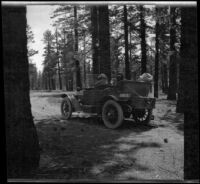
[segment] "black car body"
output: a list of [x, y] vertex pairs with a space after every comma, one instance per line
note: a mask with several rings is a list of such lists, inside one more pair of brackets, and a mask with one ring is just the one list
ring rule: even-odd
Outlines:
[[[141, 82], [126, 80], [124, 80], [119, 82], [114, 86], [109, 85], [105, 85], [97, 87], [88, 88], [75, 92], [71, 94], [66, 94], [62, 95], [63, 99], [61, 106], [61, 111], [63, 116], [68, 119], [71, 117], [72, 112], [81, 111], [89, 113], [96, 113], [97, 116], [101, 117], [105, 125], [109, 128], [116, 128], [120, 126], [125, 118], [131, 118], [139, 122], [148, 123], [152, 117], [152, 109], [155, 108], [155, 98], [148, 97], [151, 91], [151, 83], [147, 82]], [[118, 121], [116, 117], [121, 120], [118, 123]]]

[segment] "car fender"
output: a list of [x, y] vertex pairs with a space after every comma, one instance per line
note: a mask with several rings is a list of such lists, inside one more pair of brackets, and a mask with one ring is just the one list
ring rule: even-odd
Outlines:
[[67, 97], [69, 99], [72, 106], [73, 112], [75, 110], [75, 106], [74, 105], [75, 101], [77, 101], [77, 100], [73, 94], [62, 94], [61, 96], [63, 99]]
[[104, 104], [107, 100], [113, 100], [117, 102], [121, 101], [120, 100], [119, 98], [114, 95], [108, 95], [104, 97], [103, 98], [100, 102], [100, 107], [99, 105], [100, 109], [99, 107], [98, 111], [99, 115], [102, 111], [102, 108]]
[[111, 99], [117, 101], [118, 103], [119, 99], [119, 98], [113, 95], [107, 95], [109, 96], [105, 96], [101, 101], [101, 105], [103, 105], [106, 101]]
[[75, 94], [61, 94], [62, 99], [63, 98], [68, 97], [71, 101], [71, 99], [75, 98], [74, 95]]

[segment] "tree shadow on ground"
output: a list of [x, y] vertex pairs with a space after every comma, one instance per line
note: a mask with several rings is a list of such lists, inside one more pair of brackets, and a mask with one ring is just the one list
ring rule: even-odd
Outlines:
[[[137, 162], [135, 155], [138, 150], [145, 148], [158, 148], [161, 146], [154, 142], [140, 142], [135, 140], [135, 137], [143, 132], [150, 130], [155, 127], [140, 125], [133, 122], [126, 121], [122, 127], [116, 130], [107, 129], [102, 123], [96, 121], [92, 118], [80, 120], [78, 117], [69, 121], [61, 121], [57, 119], [48, 119], [41, 121], [36, 124], [41, 150], [41, 155], [40, 166], [34, 178], [65, 179], [69, 179], [73, 178], [78, 179], [118, 179], [122, 173], [131, 169], [145, 171], [149, 170], [150, 168]], [[138, 178], [132, 177], [131, 179], [136, 179]]]
[[183, 114], [179, 113], [175, 113], [170, 111], [167, 111], [162, 118], [159, 119], [162, 120], [166, 121], [176, 128], [178, 132], [182, 134], [184, 130], [184, 125]]

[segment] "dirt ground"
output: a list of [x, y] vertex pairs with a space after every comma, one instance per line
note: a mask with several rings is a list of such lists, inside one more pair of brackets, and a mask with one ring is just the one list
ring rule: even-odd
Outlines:
[[112, 130], [108, 129], [100, 122], [95, 119], [90, 117], [81, 118], [74, 114], [72, 119], [68, 121], [61, 118], [60, 109], [61, 98], [58, 97], [58, 92], [31, 92], [31, 98], [32, 112], [37, 130], [41, 149], [41, 153], [40, 166], [34, 177], [40, 179], [73, 179], [118, 180], [167, 180], [165, 179], [179, 180], [183, 180], [184, 148], [183, 114], [175, 113], [175, 108], [176, 102], [166, 100], [166, 96], [162, 95], [156, 102], [156, 108], [153, 112], [155, 119], [151, 121], [149, 126], [138, 124], [133, 121], [126, 121], [118, 130]]

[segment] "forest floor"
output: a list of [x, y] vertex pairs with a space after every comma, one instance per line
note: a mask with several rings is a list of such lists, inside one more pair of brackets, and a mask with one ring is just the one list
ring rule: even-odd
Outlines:
[[138, 124], [133, 121], [126, 121], [118, 130], [112, 130], [108, 129], [101, 123], [92, 118], [79, 118], [75, 116], [70, 120], [62, 120], [60, 113], [60, 106], [61, 98], [58, 97], [59, 92], [40, 92], [32, 91], [30, 94], [31, 98], [32, 112], [38, 135], [41, 148], [40, 166], [33, 178], [40, 179], [56, 179], [79, 180], [93, 180], [97, 181], [114, 180], [168, 180], [183, 180], [184, 148], [183, 115], [175, 112], [176, 106], [176, 101], [172, 101], [166, 100], [166, 96], [162, 93], [156, 103], [156, 107], [153, 112], [155, 119], [151, 121], [150, 125], [146, 126]]

